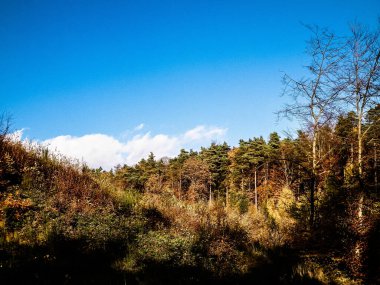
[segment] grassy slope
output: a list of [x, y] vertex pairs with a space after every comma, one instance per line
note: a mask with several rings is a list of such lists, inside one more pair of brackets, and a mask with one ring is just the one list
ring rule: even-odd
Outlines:
[[290, 191], [284, 189], [279, 199], [270, 201], [263, 212], [256, 212], [252, 207], [245, 213], [240, 213], [237, 209], [225, 207], [217, 202], [210, 206], [202, 202], [194, 203], [179, 200], [169, 191], [158, 194], [148, 193], [143, 194], [130, 190], [119, 189], [108, 174], [96, 173], [59, 157], [54, 157], [42, 148], [26, 148], [22, 144], [3, 139], [0, 144], [0, 276], [9, 283], [51, 283], [144, 284], [187, 284], [217, 281], [228, 284], [321, 284], [325, 283], [346, 284], [355, 283], [338, 268], [339, 262], [326, 255], [311, 254], [307, 243], [302, 244], [304, 232], [299, 231], [299, 223], [292, 213], [298, 206]]

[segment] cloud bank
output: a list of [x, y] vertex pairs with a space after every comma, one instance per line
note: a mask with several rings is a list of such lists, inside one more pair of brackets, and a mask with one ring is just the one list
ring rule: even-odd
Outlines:
[[[160, 134], [152, 135], [150, 131], [143, 134], [138, 134], [129, 139], [122, 141], [106, 134], [90, 134], [78, 137], [68, 135], [60, 136], [43, 141], [42, 144], [51, 150], [56, 151], [66, 156], [74, 158], [84, 162], [91, 167], [96, 168], [101, 166], [104, 169], [110, 169], [119, 164], [124, 164], [133, 165], [143, 158], [146, 158], [152, 151], [158, 159], [166, 156], [172, 157], [178, 154], [181, 148], [196, 148], [201, 144], [206, 144], [212, 141], [223, 139], [227, 129], [200, 125], [182, 134], [172, 136], [164, 134]], [[142, 124], [134, 129], [135, 131], [143, 129], [144, 125]]]

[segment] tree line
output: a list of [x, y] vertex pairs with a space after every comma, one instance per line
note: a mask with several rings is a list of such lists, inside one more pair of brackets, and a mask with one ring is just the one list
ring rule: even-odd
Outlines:
[[240, 140], [238, 146], [232, 147], [225, 143], [219, 144], [213, 143], [197, 152], [182, 150], [177, 157], [156, 160], [153, 154], [133, 166], [117, 166], [113, 178], [127, 188], [156, 192], [171, 191], [179, 198], [192, 201], [203, 200], [211, 204], [214, 200], [221, 201], [226, 207], [237, 206], [244, 211], [253, 203], [258, 210], [270, 199], [279, 195], [280, 189], [287, 187], [292, 190], [297, 199], [303, 200], [306, 208], [305, 222], [309, 230], [317, 231], [326, 218], [323, 203], [337, 192], [352, 206], [347, 218], [355, 229], [354, 255], [357, 260], [362, 260], [365, 245], [363, 241], [368, 230], [368, 216], [376, 212], [373, 206], [379, 197], [378, 158], [380, 139], [380, 52], [379, 29], [373, 31], [355, 22], [350, 26], [349, 35], [339, 36], [329, 30], [315, 26], [307, 26], [311, 34], [306, 50], [310, 62], [305, 68], [305, 74], [300, 79], [287, 74], [283, 75], [284, 95], [289, 97], [289, 102], [278, 112], [278, 116], [298, 120], [302, 128], [294, 135], [282, 138], [276, 133], [271, 133], [268, 140], [258, 137], [247, 140]]

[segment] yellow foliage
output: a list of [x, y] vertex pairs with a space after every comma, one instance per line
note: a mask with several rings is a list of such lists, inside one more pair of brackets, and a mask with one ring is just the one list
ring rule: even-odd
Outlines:
[[16, 191], [16, 195], [11, 194], [13, 193], [8, 194], [5, 200], [3, 201], [1, 206], [4, 207], [19, 208], [24, 209], [32, 206], [32, 202], [29, 198], [25, 199], [24, 199], [17, 197], [17, 193], [18, 194]]
[[271, 231], [272, 238], [278, 245], [282, 245], [288, 243], [291, 239], [293, 235], [296, 224], [296, 219], [292, 216], [292, 211], [294, 211], [296, 205], [296, 201], [295, 197], [293, 193], [289, 188], [286, 187], [282, 189], [277, 200], [273, 199], [269, 199], [266, 205], [266, 209], [270, 224], [272, 225], [272, 233]]

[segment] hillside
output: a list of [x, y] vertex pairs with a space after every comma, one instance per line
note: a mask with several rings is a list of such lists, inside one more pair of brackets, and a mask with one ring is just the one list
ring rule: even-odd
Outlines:
[[[274, 132], [267, 143], [262, 137], [240, 142], [239, 147], [231, 148], [226, 144], [214, 144], [197, 152], [181, 151], [181, 155], [169, 160], [156, 160], [153, 155], [134, 166], [119, 166], [113, 171], [94, 170], [50, 153], [42, 147], [32, 147], [12, 139], [5, 132], [0, 139], [0, 159], [1, 211], [0, 276], [10, 283], [37, 283], [144, 284], [186, 284], [212, 282], [232, 284], [346, 284], [375, 283], [379, 276], [378, 254], [379, 220], [378, 192], [369, 187], [363, 200], [366, 207], [362, 225], [357, 225], [355, 208], [360, 199], [352, 176], [339, 177], [342, 155], [338, 153], [335, 161], [328, 159], [326, 167], [334, 171], [334, 175], [326, 175], [315, 194], [314, 216], [310, 216], [310, 178], [302, 155], [310, 141], [302, 132], [297, 139], [281, 139]], [[368, 171], [368, 185], [373, 178]], [[362, 252], [357, 256], [357, 243]], [[349, 158], [343, 167], [347, 169]]]

